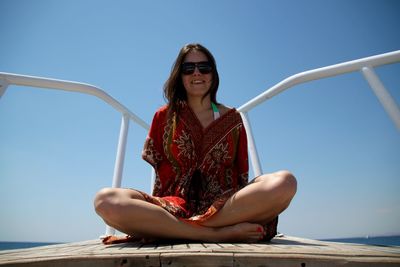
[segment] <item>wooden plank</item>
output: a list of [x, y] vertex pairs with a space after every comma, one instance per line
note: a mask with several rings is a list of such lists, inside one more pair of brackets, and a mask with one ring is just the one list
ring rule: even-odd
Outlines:
[[211, 251], [215, 249], [221, 249], [221, 246], [216, 243], [203, 243], [203, 246], [209, 250], [211, 250]]
[[170, 249], [173, 251], [188, 251], [192, 250], [188, 244], [184, 243], [185, 244], [174, 244], [170, 246]]
[[167, 267], [165, 266], [174, 267], [181, 267], [185, 266], [196, 267], [203, 267], [214, 266], [229, 267], [233, 266], [233, 253], [215, 253], [199, 252], [197, 253], [165, 253], [160, 255], [160, 262], [162, 267]]
[[326, 256], [320, 255], [314, 256], [316, 255], [293, 254], [282, 256], [284, 255], [260, 255], [242, 253], [238, 254], [234, 254], [234, 267], [252, 267], [258, 266], [279, 267], [294, 266], [315, 267], [319, 266], [330, 267], [342, 266], [363, 267], [369, 266], [371, 267], [375, 266], [380, 267], [389, 267], [400, 266], [400, 261], [393, 261], [386, 258], [364, 257], [360, 258], [356, 257], [347, 257], [349, 258]]
[[25, 262], [21, 261], [17, 262], [9, 262], [5, 264], [5, 266], [14, 267], [58, 267], [93, 267], [126, 266], [135, 266], [156, 267], [160, 267], [160, 262], [159, 255], [138, 255], [134, 257], [94, 257], [67, 258], [48, 260], [42, 260]]
[[214, 265], [227, 266], [299, 266], [303, 263], [307, 266], [317, 266], [321, 264], [328, 266], [350, 265], [359, 266], [400, 266], [400, 247], [373, 246], [327, 242], [291, 237], [276, 238], [270, 243], [247, 244], [243, 243], [172, 243], [153, 244], [127, 243], [104, 246], [99, 240], [94, 240], [76, 243], [55, 245], [27, 249], [0, 251], [0, 266], [73, 266], [121, 266], [210, 266]]
[[188, 245], [190, 250], [192, 251], [196, 251], [200, 252], [209, 251], [209, 249], [201, 243], [191, 243], [189, 244]]

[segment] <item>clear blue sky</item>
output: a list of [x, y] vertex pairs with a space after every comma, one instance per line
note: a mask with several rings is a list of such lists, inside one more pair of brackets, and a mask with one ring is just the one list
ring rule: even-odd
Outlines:
[[[86, 82], [100, 87], [149, 123], [155, 110], [164, 103], [162, 88], [180, 48], [186, 43], [200, 42], [210, 49], [216, 57], [221, 80], [218, 101], [236, 108], [288, 76], [307, 70], [400, 49], [400, 2], [384, 0], [270, 1], [161, 1], [85, 1], [5, 0], [0, 2], [0, 71]], [[250, 115], [264, 171], [269, 172], [287, 168], [296, 175], [299, 183], [298, 193], [289, 209], [281, 216], [279, 231], [291, 235], [313, 238], [344, 237], [400, 233], [400, 134], [359, 72], [296, 86], [251, 111]], [[29, 241], [77, 241], [96, 238], [105, 232], [104, 224], [93, 210], [92, 199], [98, 189], [111, 185], [121, 115], [99, 99], [81, 94], [24, 87], [10, 86], [0, 101], [0, 240]], [[150, 166], [139, 158], [147, 131], [131, 123], [123, 185], [150, 192]], [[391, 94], [400, 102], [400, 63], [375, 69]]]

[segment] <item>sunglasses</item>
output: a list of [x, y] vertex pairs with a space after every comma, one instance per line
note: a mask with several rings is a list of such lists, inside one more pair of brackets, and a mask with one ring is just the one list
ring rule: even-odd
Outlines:
[[181, 72], [185, 75], [190, 75], [194, 73], [195, 71], [196, 66], [197, 68], [201, 74], [207, 74], [211, 73], [212, 69], [212, 66], [210, 62], [206, 61], [202, 62], [186, 62], [182, 64]]

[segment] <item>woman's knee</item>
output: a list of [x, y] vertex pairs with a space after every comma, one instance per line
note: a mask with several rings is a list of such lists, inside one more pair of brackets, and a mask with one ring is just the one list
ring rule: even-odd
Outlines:
[[110, 219], [114, 218], [114, 219], [123, 214], [122, 210], [131, 199], [145, 200], [144, 199], [143, 195], [139, 192], [135, 190], [131, 189], [113, 188], [102, 188], [96, 195], [94, 201], [94, 206], [96, 211], [101, 217]]
[[288, 198], [289, 202], [294, 196], [297, 190], [297, 182], [295, 176], [291, 172], [284, 170], [269, 174], [267, 174], [259, 177], [258, 179], [262, 182], [262, 188], [265, 188], [266, 195], [267, 194], [275, 193], [277, 197], [278, 197], [286, 201]]
[[282, 170], [275, 173], [276, 176], [278, 180], [278, 186], [281, 192], [291, 199], [293, 198], [296, 193], [297, 189], [297, 181], [294, 175], [290, 172], [286, 170]]
[[113, 209], [114, 204], [115, 206], [117, 196], [118, 194], [116, 189], [114, 188], [104, 188], [97, 192], [97, 193], [94, 200], [94, 205], [96, 213], [103, 217], [104, 216], [110, 213]]

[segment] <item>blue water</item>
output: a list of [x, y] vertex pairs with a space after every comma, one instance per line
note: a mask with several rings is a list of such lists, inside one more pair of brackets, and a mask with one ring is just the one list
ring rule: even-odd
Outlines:
[[390, 246], [400, 246], [400, 236], [379, 236], [375, 237], [363, 237], [351, 238], [331, 239], [320, 239], [323, 241], [327, 241], [338, 242], [346, 243], [367, 244], [371, 245]]
[[0, 242], [0, 250], [19, 249], [29, 248], [41, 246], [52, 245], [57, 244], [61, 244], [59, 243], [54, 243], [36, 242]]

